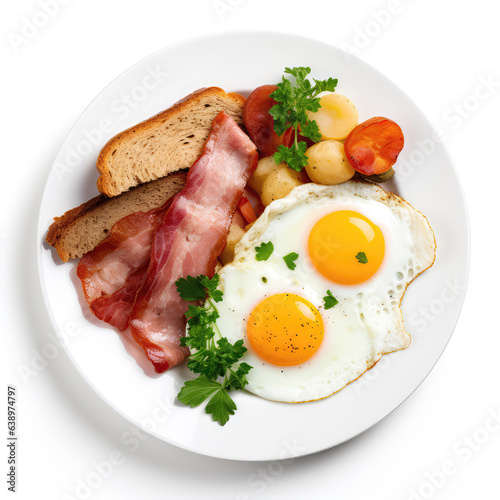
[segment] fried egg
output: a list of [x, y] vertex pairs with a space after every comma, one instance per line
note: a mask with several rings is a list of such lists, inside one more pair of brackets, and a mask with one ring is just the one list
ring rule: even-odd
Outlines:
[[[247, 390], [266, 399], [284, 402], [304, 402], [328, 397], [359, 377], [376, 363], [383, 354], [408, 347], [411, 337], [404, 329], [400, 303], [407, 285], [434, 262], [436, 245], [432, 229], [424, 216], [401, 198], [373, 184], [350, 181], [334, 186], [307, 184], [296, 188], [284, 198], [271, 203], [236, 247], [234, 260], [220, 271], [220, 286], [224, 293], [224, 299], [218, 306], [220, 316], [216, 322], [220, 330], [232, 343], [242, 338], [248, 350], [242, 360], [254, 367], [249, 373]], [[256, 248], [270, 241], [274, 248], [267, 260], [257, 260]]]

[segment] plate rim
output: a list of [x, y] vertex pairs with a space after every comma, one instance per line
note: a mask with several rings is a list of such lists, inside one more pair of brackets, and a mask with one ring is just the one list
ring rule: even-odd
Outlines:
[[[87, 111], [102, 94], [117, 81], [125, 75], [159, 54], [187, 45], [204, 41], [227, 38], [238, 37], [244, 38], [250, 36], [290, 37], [300, 41], [322, 45], [328, 49], [334, 49], [346, 55], [346, 50], [335, 44], [285, 31], [261, 30], [228, 30], [223, 32], [203, 34], [177, 41], [159, 49], [137, 61], [120, 73], [101, 89], [82, 111], [66, 134], [47, 174], [39, 206], [37, 229], [37, 260], [38, 276], [44, 304], [54, 331], [59, 334], [59, 327], [50, 303], [47, 284], [43, 272], [43, 254], [45, 250], [46, 221], [42, 219], [42, 210], [47, 194], [50, 175], [53, 171], [55, 162], [71, 134]], [[390, 411], [357, 433], [341, 441], [303, 453], [294, 458], [316, 454], [343, 444], [357, 437], [370, 429], [390, 415], [404, 403], [421, 385], [433, 370], [446, 349], [452, 337], [462, 312], [464, 302], [467, 295], [471, 261], [471, 233], [469, 212], [462, 182], [449, 149], [445, 143], [439, 142], [453, 169], [457, 183], [459, 197], [464, 210], [464, 220], [467, 230], [464, 236], [466, 239], [465, 264], [463, 269], [464, 289], [457, 302], [457, 315], [453, 323], [450, 327], [450, 332], [442, 349], [431, 367], [417, 385]], [[66, 342], [58, 334], [58, 339], [64, 351], [82, 378], [97, 394], [102, 400], [119, 414], [127, 421], [140, 428], [149, 434], [169, 444], [199, 455], [228, 460], [255, 462], [264, 461], [283, 460], [279, 457], [263, 458], [247, 458], [240, 456], [230, 456], [198, 450], [193, 446], [170, 439], [146, 428], [110, 401], [88, 377], [73, 356]], [[435, 127], [422, 111], [401, 87], [375, 67], [355, 54], [349, 54], [349, 57], [390, 82], [419, 110], [428, 127], [434, 131]], [[38, 237], [43, 237], [41, 242]]]

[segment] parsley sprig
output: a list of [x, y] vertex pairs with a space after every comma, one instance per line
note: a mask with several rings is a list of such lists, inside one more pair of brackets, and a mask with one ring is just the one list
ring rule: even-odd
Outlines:
[[239, 361], [247, 350], [243, 345], [243, 339], [232, 344], [222, 335], [216, 323], [219, 313], [216, 303], [222, 301], [223, 292], [217, 289], [220, 277], [216, 274], [212, 279], [205, 276], [187, 276], [176, 281], [177, 290], [181, 298], [188, 301], [201, 301], [205, 300], [205, 304], [201, 306], [190, 305], [186, 314], [188, 326], [188, 335], [180, 340], [182, 346], [190, 347], [192, 351], [187, 365], [190, 370], [200, 375], [195, 379], [185, 382], [178, 395], [179, 401], [194, 408], [210, 398], [205, 409], [206, 413], [212, 415], [213, 420], [225, 425], [237, 408], [229, 394], [229, 390], [242, 390], [248, 383], [246, 376], [252, 367], [242, 361], [236, 369], [232, 368], [235, 363]]
[[368, 260], [366, 255], [365, 252], [358, 252], [355, 257], [358, 261], [359, 263], [364, 264], [368, 263]]
[[270, 241], [268, 242], [264, 242], [259, 246], [255, 247], [256, 255], [256, 257], [255, 257], [257, 261], [267, 261], [273, 252], [274, 251], [274, 247], [273, 243]]
[[323, 296], [324, 306], [325, 310], [332, 308], [339, 303], [337, 299], [335, 298], [330, 290], [327, 290], [327, 294], [324, 298]]
[[290, 270], [294, 270], [296, 268], [296, 264], [295, 261], [299, 256], [296, 252], [292, 252], [287, 255], [283, 257], [283, 259]]
[[274, 119], [274, 131], [281, 136], [288, 128], [293, 127], [293, 143], [289, 148], [284, 145], [279, 145], [277, 152], [273, 155], [276, 163], [286, 162], [293, 170], [300, 171], [307, 165], [308, 159], [306, 155], [307, 142], [298, 140], [299, 134], [316, 142], [322, 138], [316, 121], [308, 118], [307, 111], [316, 112], [320, 107], [320, 100], [317, 96], [322, 92], [327, 91], [334, 92], [339, 80], [331, 78], [324, 80], [314, 80], [313, 86], [307, 77], [312, 70], [308, 67], [298, 67], [290, 68], [286, 67], [284, 73], [293, 77], [293, 81], [285, 76], [282, 77], [282, 82], [277, 84], [277, 89], [269, 95], [279, 103], [271, 108], [269, 112]]

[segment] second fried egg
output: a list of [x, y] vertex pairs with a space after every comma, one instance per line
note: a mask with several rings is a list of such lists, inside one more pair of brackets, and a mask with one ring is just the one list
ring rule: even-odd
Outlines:
[[[247, 376], [249, 392], [268, 399], [286, 402], [302, 402], [324, 398], [338, 391], [374, 365], [383, 354], [408, 347], [411, 336], [404, 330], [400, 302], [407, 285], [419, 274], [432, 265], [435, 255], [434, 235], [425, 217], [402, 199], [372, 184], [350, 181], [336, 186], [303, 185], [295, 189], [286, 197], [271, 204], [237, 246], [234, 261], [222, 269], [220, 274], [224, 300], [218, 305], [220, 317], [217, 321], [220, 330], [232, 343], [242, 338], [248, 350], [242, 360], [254, 367]], [[269, 242], [273, 244], [273, 251], [267, 260], [256, 260], [256, 247]], [[283, 259], [291, 254], [299, 254], [295, 260]]]

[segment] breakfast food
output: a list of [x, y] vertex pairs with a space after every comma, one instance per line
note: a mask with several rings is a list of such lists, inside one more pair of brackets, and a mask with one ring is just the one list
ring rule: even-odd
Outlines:
[[218, 255], [224, 250], [232, 218], [247, 182], [257, 163], [257, 152], [255, 146], [226, 112], [220, 112], [214, 120], [212, 130], [200, 157], [189, 170], [185, 189], [174, 199], [163, 220], [156, 230], [153, 238], [150, 261], [143, 285], [138, 291], [129, 323], [133, 337], [143, 349], [157, 372], [161, 373], [184, 360], [188, 350], [178, 344], [185, 331], [185, 314], [188, 309], [188, 302], [180, 298], [175, 287], [175, 281], [186, 275], [206, 275], [211, 277], [214, 273]]
[[[185, 381], [178, 395], [179, 402], [194, 407], [206, 401], [205, 411], [223, 426], [237, 408], [229, 392], [245, 389], [258, 396], [279, 402], [304, 402], [329, 397], [370, 369], [385, 354], [408, 347], [411, 338], [404, 328], [400, 304], [408, 283], [433, 264], [436, 250], [434, 234], [426, 218], [403, 199], [374, 184], [389, 179], [405, 140], [400, 127], [389, 118], [375, 117], [358, 124], [358, 110], [347, 97], [336, 93], [337, 79], [309, 80], [310, 68], [287, 68], [280, 84], [258, 86], [247, 99], [214, 87], [196, 92], [168, 110], [120, 134], [107, 143], [98, 158], [99, 188], [104, 194], [93, 210], [94, 200], [55, 220], [47, 237], [64, 260], [83, 254], [77, 269], [88, 305], [96, 317], [123, 332], [127, 327], [158, 374], [188, 359], [187, 366], [198, 377]], [[153, 185], [164, 186], [164, 190], [146, 205], [136, 194]], [[94, 229], [86, 232], [71, 228], [87, 227], [90, 220]], [[75, 231], [81, 238], [72, 245]]]
[[[409, 346], [410, 338], [403, 325], [400, 302], [407, 286], [416, 276], [432, 265], [435, 255], [435, 242], [433, 232], [424, 216], [399, 197], [373, 184], [349, 181], [336, 186], [302, 185], [284, 198], [271, 204], [237, 245], [234, 261], [220, 271], [220, 288], [224, 293], [224, 299], [218, 306], [220, 316], [217, 320], [218, 327], [232, 343], [242, 338], [249, 349], [241, 359], [253, 367], [247, 376], [247, 390], [267, 399], [286, 402], [303, 402], [327, 397], [357, 378], [379, 360], [382, 355]], [[266, 242], [273, 243], [273, 251], [266, 260], [256, 260], [256, 249]], [[338, 302], [334, 307], [326, 308], [324, 300], [328, 290]], [[289, 267], [283, 258], [295, 253], [294, 266]], [[356, 257], [358, 253], [364, 253], [367, 262], [360, 262]]]
[[308, 158], [308, 163], [305, 168], [307, 174], [312, 181], [319, 184], [328, 185], [334, 185], [342, 183], [352, 178], [356, 172], [347, 160], [343, 144], [336, 140], [325, 140], [317, 143], [307, 149], [306, 154]]
[[275, 200], [283, 198], [293, 189], [308, 181], [307, 177], [303, 173], [294, 171], [285, 166], [280, 166], [268, 175], [262, 185], [260, 195], [263, 205], [267, 206]]
[[346, 138], [350, 132], [358, 123], [358, 113], [357, 109], [354, 105], [346, 96], [335, 93], [330, 93], [320, 97], [320, 108], [314, 112], [308, 111], [307, 115], [310, 120], [314, 120], [317, 123], [322, 140], [327, 140], [331, 139], [338, 140], [342, 140]]
[[270, 109], [278, 103], [270, 95], [279, 88], [275, 85], [264, 85], [255, 89], [248, 98], [243, 109], [243, 119], [247, 132], [261, 154], [265, 156], [269, 156], [275, 153], [279, 145], [283, 143], [283, 135], [279, 136], [274, 130], [273, 118], [269, 113]]
[[97, 169], [101, 175], [97, 182], [98, 190], [108, 196], [115, 196], [135, 186], [164, 176], [172, 172], [190, 167], [201, 154], [211, 129], [212, 122], [220, 111], [225, 111], [238, 123], [242, 123], [242, 113], [245, 100], [241, 95], [234, 93], [226, 93], [217, 86], [197, 91], [161, 113], [120, 133], [109, 141], [103, 148], [97, 160]]
[[398, 124], [388, 118], [380, 117], [374, 117], [353, 128], [345, 140], [344, 145], [346, 156], [349, 162], [355, 170], [366, 176], [375, 175], [380, 175], [390, 170], [395, 163], [404, 145], [404, 137], [401, 129]]
[[135, 298], [138, 290], [143, 284], [149, 263], [153, 236], [172, 202], [171, 197], [161, 206], [145, 212], [135, 212], [121, 219], [114, 225], [108, 238], [94, 249], [83, 256], [77, 267], [77, 276], [81, 280], [84, 294], [90, 308], [96, 317], [121, 331], [125, 330], [135, 302]]
[[110, 198], [102, 194], [75, 208], [70, 210], [60, 217], [55, 217], [46, 235], [46, 241], [57, 250], [59, 256], [63, 262], [81, 257], [86, 253], [92, 250], [110, 235], [113, 225], [124, 217], [135, 212], [151, 210], [162, 205], [184, 188], [186, 173], [178, 172], [157, 180], [146, 183], [116, 197]]

